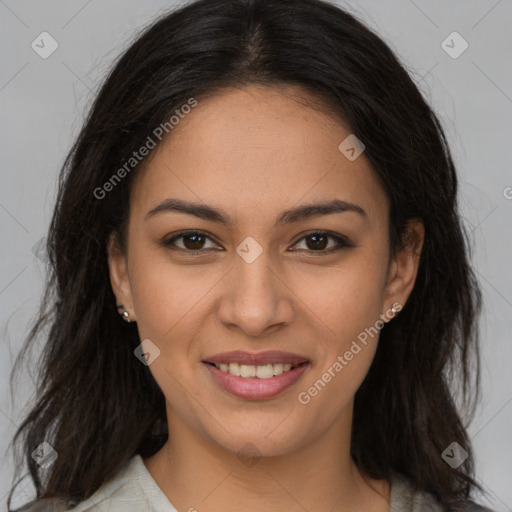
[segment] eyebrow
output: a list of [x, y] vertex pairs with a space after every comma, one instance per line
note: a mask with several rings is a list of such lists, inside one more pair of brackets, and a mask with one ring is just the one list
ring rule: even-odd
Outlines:
[[[344, 200], [335, 199], [330, 201], [318, 203], [302, 205], [282, 212], [276, 221], [276, 225], [281, 225], [290, 224], [314, 217], [339, 213], [350, 212], [354, 212], [364, 217], [368, 217], [366, 211], [358, 205]], [[195, 216], [201, 219], [226, 225], [233, 225], [232, 217], [224, 211], [204, 204], [190, 202], [175, 198], [168, 198], [147, 213], [146, 219], [150, 218], [159, 213], [166, 212], [180, 212]]]

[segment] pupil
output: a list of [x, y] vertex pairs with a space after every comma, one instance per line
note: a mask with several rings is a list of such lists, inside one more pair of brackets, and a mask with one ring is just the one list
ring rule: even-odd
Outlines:
[[[192, 250], [196, 250], [201, 248], [201, 244], [204, 242], [203, 237], [204, 239], [203, 235], [193, 234], [195, 235], [185, 235], [184, 238], [184, 244], [187, 248]], [[197, 242], [192, 242], [192, 244], [186, 242], [191, 239], [196, 239], [196, 241]], [[198, 238], [199, 240], [198, 242], [197, 240]]]
[[[191, 235], [184, 235], [184, 246], [191, 250], [196, 250], [200, 249], [204, 241], [203, 235], [197, 234]], [[326, 246], [327, 237], [324, 235], [311, 235], [307, 237], [307, 244], [310, 249], [324, 250]], [[309, 242], [313, 241], [313, 243]], [[191, 242], [189, 241], [194, 240]]]
[[308, 241], [310, 240], [314, 240], [323, 239], [324, 244], [320, 243], [320, 247], [317, 242], [311, 246], [308, 242], [308, 248], [313, 249], [318, 249], [323, 250], [324, 248], [325, 250], [327, 237], [324, 235], [311, 235], [308, 237]]

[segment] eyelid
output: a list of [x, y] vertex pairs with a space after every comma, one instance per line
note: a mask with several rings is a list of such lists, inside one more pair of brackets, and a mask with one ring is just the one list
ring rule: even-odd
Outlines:
[[173, 242], [183, 237], [188, 235], [192, 235], [196, 234], [201, 235], [215, 243], [217, 245], [219, 245], [212, 236], [208, 233], [199, 229], [191, 229], [187, 230], [183, 230], [173, 235], [169, 238], [165, 238], [162, 242], [162, 245], [167, 248], [191, 254], [195, 254], [207, 251], [205, 249], [191, 250], [184, 249], [175, 246]]
[[[344, 235], [326, 230], [316, 229], [318, 230], [310, 230], [306, 232], [300, 234], [294, 243], [292, 247], [295, 246], [305, 238], [309, 236], [314, 234], [327, 237], [333, 239], [337, 242], [336, 246], [329, 249], [325, 249], [316, 251], [312, 250], [304, 250], [307, 252], [313, 254], [327, 254], [345, 248], [352, 248], [356, 246]], [[298, 251], [297, 249], [294, 250]]]
[[[291, 247], [296, 246], [300, 242], [309, 236], [314, 234], [330, 238], [336, 241], [336, 245], [328, 249], [317, 250], [301, 249], [291, 249], [292, 252], [297, 251], [302, 251], [314, 255], [326, 255], [343, 249], [357, 247], [344, 235], [326, 230], [317, 229], [301, 233]], [[183, 249], [174, 245], [175, 241], [187, 235], [192, 235], [196, 234], [201, 235], [210, 240], [215, 244], [219, 245], [209, 233], [199, 229], [191, 229], [187, 230], [183, 230], [162, 241], [162, 245], [166, 248], [187, 254], [192, 255], [209, 252], [212, 248], [192, 250]]]

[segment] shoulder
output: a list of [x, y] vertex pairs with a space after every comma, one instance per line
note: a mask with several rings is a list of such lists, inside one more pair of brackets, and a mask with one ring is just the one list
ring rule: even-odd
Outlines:
[[16, 512], [96, 512], [100, 511], [105, 512], [151, 512], [152, 508], [145, 495], [141, 491], [137, 475], [140, 464], [137, 455], [128, 461], [113, 478], [106, 482], [90, 497], [71, 508], [62, 501], [56, 498], [38, 500], [16, 510]]
[[[408, 478], [398, 473], [394, 473], [391, 486], [390, 505], [390, 512], [447, 512], [447, 509], [431, 494], [425, 491], [415, 489]], [[468, 500], [452, 508], [450, 512], [493, 512], [493, 511]]]
[[102, 485], [94, 494], [71, 509], [64, 512], [96, 512], [100, 510], [104, 512], [149, 512], [152, 510], [150, 504], [141, 489], [138, 471], [140, 467], [139, 457], [135, 456], [128, 461], [112, 479]]
[[56, 498], [48, 498], [30, 502], [20, 508], [16, 508], [14, 512], [65, 512], [69, 509], [64, 502]]

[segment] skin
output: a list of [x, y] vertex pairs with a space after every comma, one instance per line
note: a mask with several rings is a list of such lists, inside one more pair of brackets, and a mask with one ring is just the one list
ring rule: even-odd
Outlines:
[[[127, 254], [122, 253], [114, 236], [109, 245], [109, 265], [113, 292], [137, 323], [141, 340], [150, 339], [161, 351], [149, 368], [166, 397], [169, 440], [159, 452], [143, 461], [152, 477], [178, 510], [217, 511], [389, 511], [389, 483], [373, 480], [358, 470], [349, 454], [354, 395], [369, 369], [379, 340], [377, 335], [305, 406], [297, 399], [349, 349], [353, 340], [383, 316], [393, 322], [390, 310], [394, 302], [404, 306], [414, 286], [424, 234], [420, 220], [410, 222], [408, 244], [390, 258], [388, 235], [389, 203], [385, 192], [364, 153], [351, 162], [337, 148], [352, 131], [316, 108], [293, 99], [307, 93], [293, 86], [265, 88], [253, 85], [239, 89], [228, 89], [198, 103], [153, 153], [146, 169], [135, 177], [131, 192]], [[284, 350], [304, 355], [312, 364], [294, 385], [274, 398], [262, 400], [242, 400], [220, 390], [201, 361], [208, 356], [229, 350]], [[349, 201], [364, 209], [366, 216], [352, 211], [317, 216], [276, 227], [278, 214], [292, 207], [334, 199]], [[229, 213], [234, 223], [225, 225], [181, 212], [163, 211], [147, 218], [147, 213], [169, 197], [210, 205]], [[316, 243], [304, 232], [324, 230], [347, 237], [354, 246], [328, 252], [338, 243], [329, 237]], [[264, 252], [249, 264], [235, 250], [248, 235], [256, 240]], [[207, 231], [209, 239], [177, 239], [175, 251], [161, 242], [185, 229]], [[186, 247], [204, 250], [200, 255], [186, 254]]]

